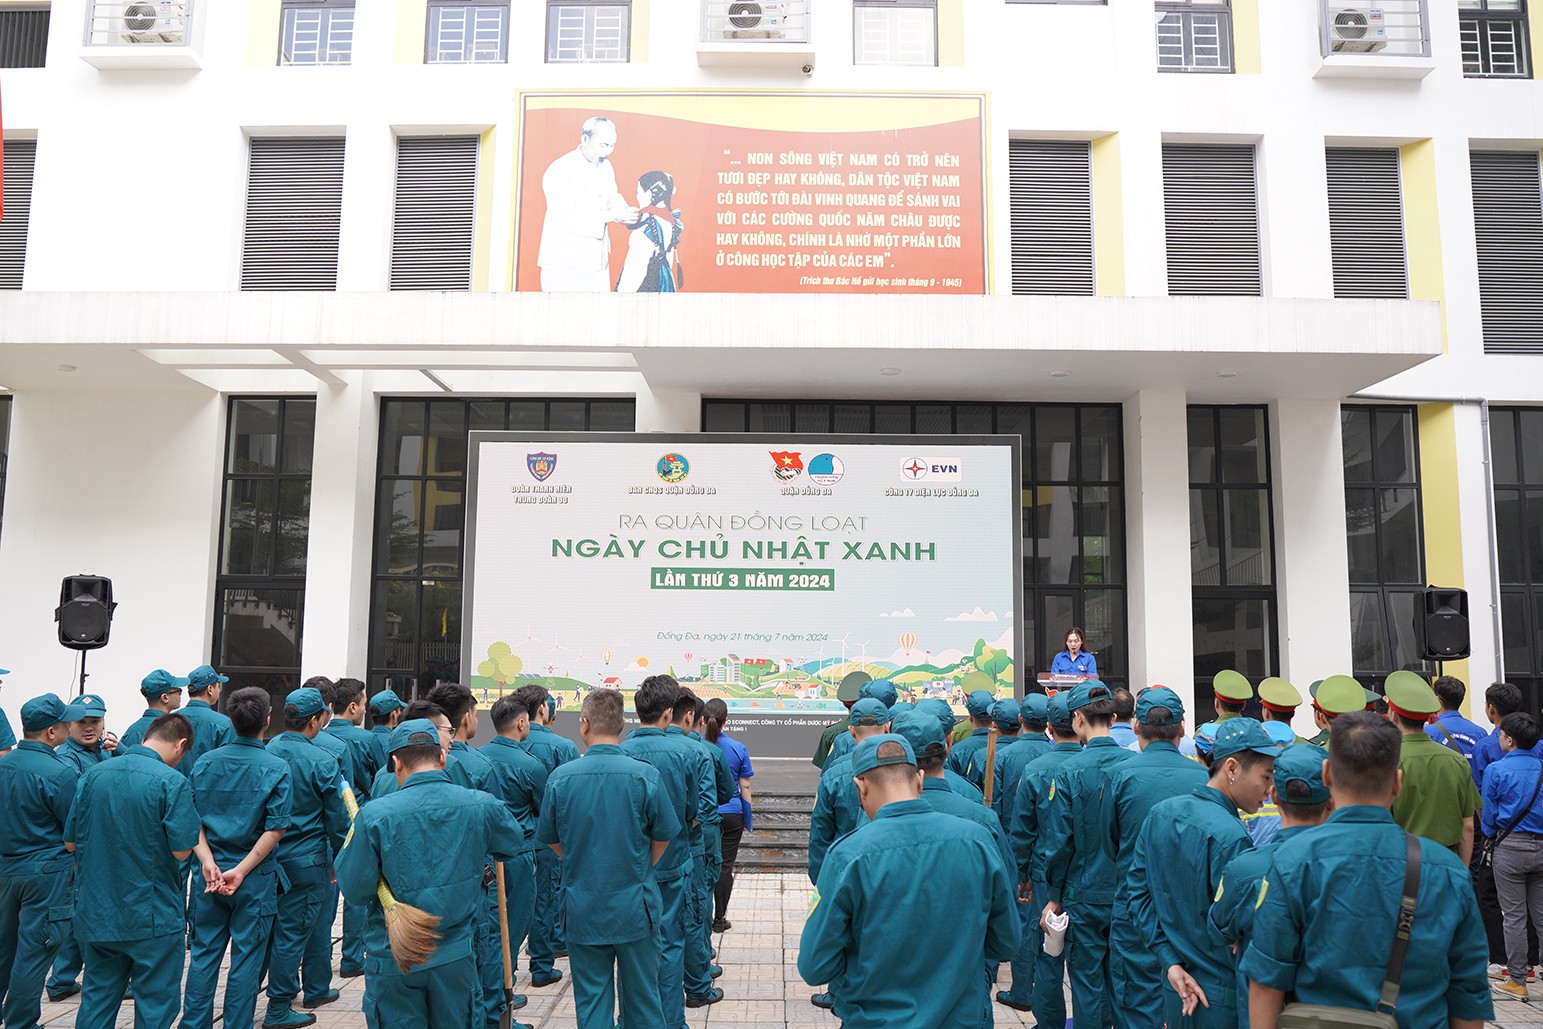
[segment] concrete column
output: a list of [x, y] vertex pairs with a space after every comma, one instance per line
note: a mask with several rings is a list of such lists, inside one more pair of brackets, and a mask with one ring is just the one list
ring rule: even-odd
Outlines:
[[1259, 190], [1260, 234], [1264, 296], [1286, 297], [1333, 297], [1333, 277], [1329, 233], [1326, 158], [1321, 134], [1299, 133], [1273, 135], [1256, 146], [1256, 178]]
[[396, 162], [395, 135], [387, 125], [354, 123], [347, 130], [337, 289], [341, 292], [353, 291], [366, 292], [386, 290], [389, 282], [393, 221], [392, 217]]
[[698, 432], [701, 428], [701, 393], [685, 391], [651, 390], [645, 387], [639, 389], [636, 395], [636, 432]]
[[1495, 567], [1492, 545], [1495, 530], [1490, 510], [1491, 488], [1486, 462], [1482, 461], [1488, 428], [1483, 422], [1479, 404], [1455, 404], [1454, 411], [1456, 450], [1457, 497], [1460, 509], [1462, 578], [1469, 595], [1470, 657], [1467, 662], [1467, 715], [1484, 725], [1483, 693], [1490, 683], [1500, 680], [1500, 642], [1497, 623], [1499, 598], [1494, 589]]
[[1120, 132], [1121, 175], [1123, 188], [1122, 209], [1125, 226], [1125, 294], [1129, 296], [1161, 296], [1167, 294], [1166, 241], [1164, 214], [1161, 134], [1149, 126]]

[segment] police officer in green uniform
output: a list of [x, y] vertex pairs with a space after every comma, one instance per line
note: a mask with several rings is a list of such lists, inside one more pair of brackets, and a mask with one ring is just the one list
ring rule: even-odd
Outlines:
[[[848, 720], [844, 717], [825, 726], [811, 762], [823, 770], [828, 761], [831, 749], [839, 737], [846, 734]], [[862, 687], [872, 679], [867, 672], [855, 671], [844, 676], [837, 689], [837, 698], [849, 711], [853, 704], [862, 697]]]
[[[883, 734], [865, 739], [854, 749], [852, 768], [869, 825], [837, 842], [821, 870], [813, 907], [802, 933], [798, 962], [799, 973], [809, 984], [831, 983], [836, 1015], [846, 1029], [892, 1029], [899, 1026], [990, 1025], [991, 1011], [983, 970], [987, 963], [1010, 959], [1020, 939], [1009, 873], [988, 830], [953, 815], [941, 814], [921, 799], [921, 780], [910, 745], [902, 736]], [[916, 889], [918, 869], [926, 869], [927, 889]]]
[[378, 775], [381, 770], [389, 770], [389, 764], [386, 749], [391, 730], [399, 723], [407, 706], [393, 690], [388, 689], [379, 692], [369, 699], [368, 706], [372, 723], [370, 729], [373, 738], [374, 764]]
[[1232, 718], [1241, 717], [1248, 701], [1254, 697], [1254, 690], [1252, 685], [1244, 675], [1236, 670], [1228, 669], [1216, 673], [1213, 677], [1213, 685], [1216, 713], [1215, 722], [1221, 724]]
[[1189, 793], [1163, 801], [1152, 808], [1141, 829], [1130, 870], [1129, 911], [1141, 929], [1168, 987], [1163, 990], [1166, 1025], [1174, 1029], [1232, 1029], [1238, 1024], [1240, 1006], [1231, 951], [1210, 932], [1206, 916], [1227, 863], [1252, 845], [1238, 812], [1258, 810], [1272, 786], [1273, 763], [1280, 749], [1255, 719], [1238, 717], [1220, 724], [1212, 748], [1209, 781]]
[[268, 742], [267, 750], [289, 764], [292, 798], [290, 825], [276, 848], [282, 883], [287, 883], [279, 895], [269, 955], [265, 1027], [305, 1026], [314, 1023], [315, 1016], [292, 1009], [292, 1002], [300, 990], [299, 971], [308, 944], [332, 896], [329, 868], [347, 830], [349, 821], [341, 797], [342, 776], [337, 759], [315, 743], [330, 715], [320, 691], [313, 686], [300, 688], [287, 695], [284, 710], [285, 731]]
[[185, 776], [190, 776], [199, 758], [218, 747], [228, 744], [236, 737], [230, 718], [213, 708], [219, 701], [223, 684], [229, 681], [228, 677], [221, 675], [210, 665], [201, 665], [191, 671], [185, 679], [188, 699], [180, 711], [194, 726], [194, 742], [187, 756], [178, 767]]
[[1014, 802], [1024, 771], [1030, 762], [1048, 752], [1052, 745], [1046, 733], [1048, 698], [1043, 694], [1034, 693], [1025, 696], [1020, 704], [1019, 717], [1021, 729], [1015, 746], [999, 752], [993, 796], [993, 806], [1004, 829], [1008, 829], [1012, 823]]
[[[106, 706], [100, 695], [88, 694], [80, 697], [73, 704], [81, 713], [81, 717], [69, 723], [69, 738], [53, 752], [81, 775], [96, 765], [111, 758], [118, 745], [117, 737], [105, 731]], [[62, 1000], [81, 992], [77, 981], [82, 969], [82, 956], [70, 920], [58, 922], [60, 933], [58, 950], [45, 986], [46, 993], [52, 1001]]]
[[[379, 741], [376, 736], [362, 727], [366, 708], [365, 685], [361, 680], [346, 677], [335, 680], [330, 705], [333, 715], [324, 730], [349, 747], [349, 759], [353, 772], [350, 782], [355, 791], [357, 803], [362, 804], [369, 800], [372, 781], [384, 763], [378, 756]], [[352, 978], [363, 974], [364, 948], [364, 908], [344, 902], [339, 974], [341, 978]], [[329, 967], [331, 954], [330, 920], [326, 927]]]
[[[505, 891], [511, 953], [516, 955], [529, 932], [535, 900], [534, 851], [538, 845], [534, 836], [547, 778], [547, 769], [521, 745], [530, 734], [529, 710], [511, 695], [500, 698], [493, 706], [491, 715], [496, 735], [478, 751], [489, 763], [494, 795], [500, 798], [520, 825], [525, 837], [526, 851], [505, 861]], [[524, 1007], [526, 999], [516, 994], [514, 1008]]]
[[1070, 693], [1063, 691], [1046, 699], [1046, 720], [1053, 742], [1050, 750], [1026, 765], [1013, 802], [1013, 820], [1007, 827], [1017, 867], [1018, 905], [1024, 926], [1024, 941], [1012, 961], [1012, 989], [997, 992], [996, 1001], [1018, 1010], [1033, 1010], [1042, 1026], [1064, 1026], [1066, 1018], [1063, 984], [1065, 965], [1064, 951], [1053, 956], [1043, 953], [1040, 908], [1047, 892], [1042, 852], [1038, 840], [1041, 825], [1048, 823], [1052, 784], [1063, 763], [1081, 750], [1069, 705]]
[[190, 897], [191, 943], [181, 1029], [211, 1029], [215, 994], [222, 959], [228, 945], [232, 954], [223, 1004], [224, 1029], [251, 1029], [278, 898], [278, 865], [272, 854], [290, 821], [291, 797], [289, 765], [265, 749], [262, 738], [270, 717], [271, 703], [266, 689], [252, 687], [236, 690], [225, 702], [236, 738], [199, 759], [189, 779], [210, 852], [222, 873], [219, 891], [194, 888]]
[[[1328, 814], [1329, 791], [1323, 781], [1322, 768], [1328, 754], [1322, 748], [1302, 742], [1286, 747], [1274, 761], [1271, 795], [1281, 813], [1282, 827], [1271, 842], [1242, 852], [1231, 860], [1225, 867], [1208, 915], [1211, 930], [1229, 945], [1235, 959], [1240, 958], [1248, 944], [1260, 884], [1281, 844], [1321, 824]], [[1236, 974], [1239, 1003], [1240, 1029], [1248, 1029], [1247, 981], [1240, 971]]]
[[[65, 846], [75, 852], [77, 881], [74, 926], [87, 970], [75, 1025], [80, 1029], [108, 1029], [115, 1024], [125, 991], [132, 979], [136, 1026], [168, 1029], [180, 1009], [180, 989], [184, 960], [186, 883], [180, 865], [197, 848], [208, 855], [188, 779], [175, 770], [192, 743], [193, 727], [186, 717], [171, 712], [152, 721], [140, 742], [119, 747], [116, 760], [99, 764], [81, 778], [63, 835]], [[205, 885], [219, 879], [219, 869], [208, 860], [202, 861]]]
[[81, 705], [69, 705], [52, 693], [27, 701], [20, 710], [24, 739], [0, 759], [0, 1016], [6, 1025], [26, 1029], [39, 1025], [44, 980], [69, 920], [74, 878], [72, 860], [64, 844], [64, 831], [75, 795], [78, 775], [75, 767], [57, 758], [56, 750], [68, 738], [69, 724], [85, 715]]
[[978, 788], [983, 788], [984, 770], [981, 758], [987, 748], [989, 735], [994, 727], [991, 709], [995, 701], [993, 694], [984, 688], [969, 692], [966, 699], [966, 708], [972, 728], [965, 738], [953, 744], [946, 765], [948, 769], [965, 778]]
[[1316, 684], [1310, 690], [1314, 711], [1315, 722], [1320, 729], [1320, 734], [1310, 742], [1329, 750], [1332, 721], [1343, 714], [1365, 710], [1367, 692], [1358, 681], [1349, 676], [1334, 675]]
[[1400, 791], [1391, 808], [1395, 822], [1408, 831], [1452, 849], [1466, 865], [1471, 860], [1474, 843], [1474, 817], [1480, 806], [1480, 796], [1473, 782], [1470, 766], [1461, 754], [1438, 743], [1424, 732], [1426, 722], [1440, 710], [1440, 703], [1430, 685], [1418, 673], [1396, 670], [1384, 682], [1388, 708], [1387, 719], [1403, 732], [1399, 766], [1403, 777]]
[[127, 748], [141, 742], [149, 725], [162, 715], [178, 710], [182, 701], [182, 692], [188, 681], [158, 668], [145, 676], [140, 685], [140, 691], [146, 699], [147, 708], [143, 715], [124, 730], [119, 739], [119, 746], [114, 752], [114, 756], [122, 756], [127, 752]]
[[[444, 754], [436, 728], [427, 720], [404, 720], [393, 730], [387, 746], [400, 789], [361, 808], [335, 867], [344, 898], [366, 909], [366, 965], [364, 1007], [367, 1023], [374, 1029], [472, 1029], [485, 1019], [473, 942], [474, 926], [485, 906], [484, 871], [489, 855], [504, 862], [526, 852], [525, 834], [511, 812], [493, 796], [453, 784], [445, 772]], [[393, 957], [377, 886], [383, 877], [397, 900], [439, 917], [439, 940], [429, 961], [403, 974]]]
[[568, 871], [566, 890], [567, 935], [578, 1029], [612, 1029], [618, 992], [623, 1023], [633, 1028], [679, 1026], [664, 1019], [658, 983], [660, 964], [659, 941], [652, 927], [661, 924], [663, 913], [654, 867], [685, 830], [656, 767], [625, 755], [618, 744], [624, 727], [622, 695], [616, 690], [595, 689], [584, 698], [579, 731], [587, 749], [580, 759], [562, 764], [549, 775], [536, 838], [559, 853]]
[[1148, 946], [1131, 910], [1130, 874], [1141, 829], [1153, 807], [1162, 801], [1189, 793], [1207, 782], [1206, 768], [1179, 753], [1177, 742], [1184, 734], [1185, 711], [1181, 698], [1168, 687], [1157, 686], [1143, 691], [1135, 701], [1136, 735], [1142, 751], [1113, 772], [1104, 795], [1105, 816], [1110, 846], [1115, 855], [1116, 892], [1110, 940], [1115, 1025], [1135, 1028], [1162, 1025], [1163, 1011], [1162, 970]]
[[[1325, 780], [1335, 808], [1322, 826], [1280, 844], [1257, 895], [1252, 934], [1240, 968], [1250, 981], [1249, 1012], [1252, 1026], [1274, 1026], [1289, 991], [1297, 1002], [1374, 1011], [1379, 1000], [1398, 915], [1407, 861], [1407, 833], [1393, 822], [1390, 808], [1398, 793], [1399, 731], [1373, 713], [1349, 712], [1334, 719]], [[1478, 1029], [1495, 1014], [1486, 973], [1487, 947], [1468, 868], [1444, 847], [1418, 838], [1421, 862], [1416, 908], [1397, 1005], [1399, 1025]]]
[[1321, 748], [1326, 748], [1329, 737], [1329, 731], [1327, 727], [1327, 719], [1317, 706], [1316, 701], [1318, 691], [1324, 680], [1316, 680], [1309, 685], [1309, 697], [1308, 701], [1311, 706], [1315, 724], [1319, 731], [1313, 736], [1306, 741]]
[[1115, 714], [1111, 690], [1099, 680], [1086, 680], [1072, 689], [1068, 704], [1082, 751], [1069, 757], [1057, 772], [1051, 786], [1046, 819], [1040, 823], [1038, 837], [1046, 878], [1041, 921], [1065, 911], [1071, 919], [1067, 935], [1068, 963], [1075, 1029], [1107, 1029], [1113, 1021], [1109, 933], [1116, 884], [1113, 857], [1109, 852], [1101, 797], [1114, 768], [1137, 756], [1119, 746], [1108, 733]]
[[[1279, 677], [1267, 677], [1259, 684], [1258, 695], [1261, 706], [1261, 721], [1266, 724], [1276, 722], [1291, 726], [1296, 711], [1302, 702], [1301, 693], [1288, 681]], [[1294, 742], [1303, 743], [1308, 742], [1293, 732]]]
[[713, 979], [722, 974], [722, 969], [712, 963], [711, 928], [715, 887], [721, 872], [722, 860], [720, 806], [737, 796], [738, 784], [730, 770], [723, 750], [715, 744], [705, 743], [698, 731], [706, 706], [691, 690], [681, 687], [670, 732], [682, 731], [703, 755], [705, 777], [699, 788], [704, 805], [693, 833], [694, 893], [688, 906], [690, 914], [684, 961], [684, 986], [687, 996], [701, 998], [723, 992], [713, 987]]
[[[536, 851], [536, 898], [528, 944], [530, 984], [534, 989], [557, 983], [563, 975], [553, 964], [563, 938], [563, 867], [560, 857], [549, 847], [542, 847]], [[554, 711], [548, 691], [540, 685], [530, 684], [520, 688], [514, 695], [531, 713], [530, 733], [525, 742], [525, 749], [547, 769], [549, 777], [556, 768], [579, 757], [577, 745], [550, 728]]]
[[[870, 680], [861, 686], [859, 699], [873, 699], [882, 704], [888, 712], [896, 706], [898, 695], [895, 685], [888, 679]], [[848, 733], [837, 735], [832, 744], [831, 750], [826, 760], [826, 765], [838, 758], [850, 755], [855, 745], [856, 739]]]

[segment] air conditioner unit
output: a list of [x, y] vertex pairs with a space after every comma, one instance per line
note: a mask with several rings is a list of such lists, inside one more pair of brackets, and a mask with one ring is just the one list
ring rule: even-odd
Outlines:
[[727, 6], [727, 28], [723, 33], [725, 39], [786, 39], [786, 28], [792, 5], [782, 0], [735, 0]]
[[1387, 44], [1383, 9], [1346, 9], [1332, 10], [1329, 31], [1332, 50], [1338, 53], [1370, 53], [1383, 50]]
[[185, 40], [185, 8], [183, 3], [172, 0], [133, 0], [123, 5], [121, 38], [125, 43], [142, 44], [182, 44]]

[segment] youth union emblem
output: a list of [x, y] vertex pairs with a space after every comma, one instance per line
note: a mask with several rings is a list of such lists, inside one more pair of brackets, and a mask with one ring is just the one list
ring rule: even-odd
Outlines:
[[782, 481], [791, 481], [801, 474], [804, 468], [800, 452], [770, 452], [773, 462], [773, 474]]

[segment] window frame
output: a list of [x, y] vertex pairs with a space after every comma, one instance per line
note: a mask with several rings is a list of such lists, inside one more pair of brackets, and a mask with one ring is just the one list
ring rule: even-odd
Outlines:
[[[545, 51], [544, 64], [631, 64], [631, 41], [634, 13], [631, 0], [547, 0], [545, 10], [545, 25], [544, 29]], [[557, 57], [553, 37], [555, 13], [562, 8], [596, 9], [613, 7], [623, 9], [626, 17], [620, 36], [621, 56], [617, 58], [598, 58], [591, 55], [566, 59]], [[586, 40], [586, 49], [592, 50], [593, 42], [592, 38]], [[586, 24], [586, 32], [592, 32], [592, 24]]]
[[[939, 67], [939, 16], [937, 0], [852, 0], [853, 54], [853, 66], [861, 67]], [[888, 61], [864, 61], [859, 59], [858, 41], [860, 12], [864, 10], [897, 11], [902, 9], [931, 11], [931, 62]]]
[[[474, 65], [507, 64], [512, 24], [512, 5], [510, 0], [428, 0], [425, 15], [424, 65]], [[430, 55], [437, 53], [435, 32], [435, 12], [456, 8], [489, 8], [501, 10], [503, 15], [499, 41], [497, 60], [441, 60]]]
[[[1491, 453], [1491, 486], [1497, 513], [1505, 497], [1511, 495], [1517, 505], [1517, 520], [1523, 531], [1515, 536], [1500, 534], [1497, 516], [1497, 549], [1513, 544], [1520, 547], [1519, 561], [1524, 573], [1519, 578], [1505, 578], [1503, 554], [1497, 568], [1501, 617], [1501, 649], [1505, 680], [1521, 687], [1530, 711], [1536, 715], [1543, 706], [1543, 573], [1543, 537], [1529, 537], [1530, 516], [1543, 519], [1543, 510], [1532, 512], [1533, 505], [1543, 509], [1543, 455], [1525, 450], [1527, 436], [1523, 429], [1523, 417], [1543, 422], [1543, 408], [1522, 406], [1491, 407], [1490, 412]], [[1515, 455], [1517, 468], [1515, 476], [1504, 475], [1493, 455], [1502, 432], [1509, 436], [1511, 453]], [[1514, 640], [1506, 625], [1519, 605], [1521, 619], [1520, 640]], [[1510, 658], [1514, 651], [1525, 655], [1525, 667]], [[1538, 474], [1531, 474], [1530, 465], [1538, 464]]]
[[[7, 16], [18, 16], [15, 20], [19, 23], [25, 20], [19, 16], [31, 14], [42, 14], [41, 50], [34, 55], [22, 55], [22, 39], [8, 39], [0, 34], [0, 68], [12, 70], [43, 68], [47, 66], [47, 54], [52, 12], [50, 4], [45, 3], [11, 7], [0, 7], [0, 22], [11, 20]], [[37, 63], [10, 63], [12, 56], [35, 56]]]
[[[1490, 8], [1491, 0], [1476, 0], [1478, 7], [1469, 7], [1460, 2], [1458, 8], [1460, 55], [1461, 53], [1464, 78], [1533, 79], [1530, 43], [1530, 23], [1528, 0], [1518, 0], [1520, 7], [1516, 9]], [[1497, 72], [1493, 70], [1493, 53], [1488, 26], [1500, 22], [1515, 24], [1516, 53], [1521, 70], [1513, 72]], [[1478, 55], [1477, 70], [1471, 70], [1466, 52], [1465, 27], [1468, 22], [1473, 22]]]
[[[281, 67], [335, 67], [350, 66], [352, 62], [354, 24], [353, 19], [356, 9], [356, 0], [281, 0], [277, 64]], [[326, 38], [330, 40], [331, 24], [331, 12], [347, 10], [350, 14], [348, 51], [346, 60], [322, 60], [298, 61], [286, 58], [286, 43], [292, 43], [293, 24], [291, 20], [292, 14], [307, 10], [318, 10], [329, 13], [324, 20]], [[330, 51], [330, 45], [325, 52], [319, 44], [317, 54]]]
[[[1154, 31], [1160, 30], [1164, 15], [1175, 14], [1180, 16], [1181, 45], [1183, 50], [1180, 65], [1163, 65], [1160, 49], [1156, 69], [1160, 73], [1211, 74], [1236, 74], [1236, 54], [1233, 13], [1230, 0], [1156, 0]], [[1213, 14], [1219, 15], [1218, 47], [1218, 59], [1221, 63], [1214, 68], [1195, 64], [1194, 14]]]

